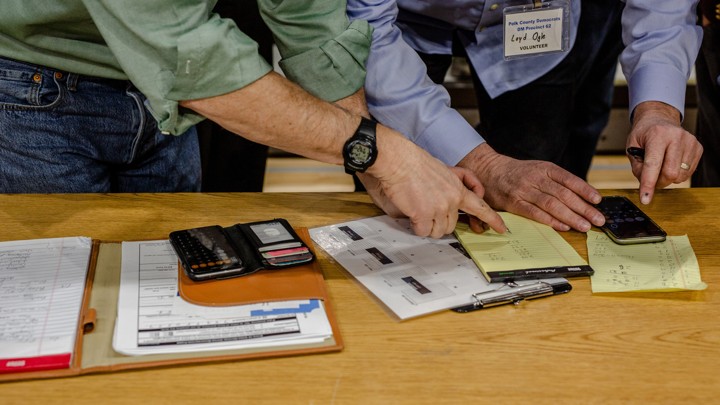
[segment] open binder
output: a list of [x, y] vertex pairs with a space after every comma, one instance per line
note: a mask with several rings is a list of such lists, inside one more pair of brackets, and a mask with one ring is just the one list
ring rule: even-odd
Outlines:
[[[119, 354], [113, 350], [112, 343], [117, 307], [121, 267], [121, 242], [93, 241], [93, 245], [88, 272], [72, 362], [69, 368], [40, 371], [27, 371], [0, 375], [0, 381], [25, 380], [29, 379], [63, 377], [95, 373], [184, 364], [202, 363], [340, 351], [343, 345], [334, 313], [330, 304], [322, 272], [317, 261], [290, 269], [268, 272], [262, 272], [246, 277], [197, 283], [190, 281], [180, 269], [179, 288], [181, 296], [190, 302], [202, 305], [236, 305], [270, 301], [312, 299], [319, 299], [324, 302], [325, 310], [333, 332], [332, 338], [320, 343], [288, 345], [268, 348], [255, 348], [133, 356]], [[307, 229], [301, 228], [296, 231], [308, 246], [312, 246]], [[244, 290], [247, 294], [237, 293]]]

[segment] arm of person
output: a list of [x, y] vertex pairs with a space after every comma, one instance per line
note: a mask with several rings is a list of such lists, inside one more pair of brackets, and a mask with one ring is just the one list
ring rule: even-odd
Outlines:
[[296, 83], [311, 94], [326, 101], [334, 102], [348, 98], [359, 98], [358, 92], [363, 86], [365, 78], [365, 65], [370, 47], [372, 28], [366, 21], [357, 21], [349, 22], [345, 9], [345, 0], [309, 0], [303, 1], [283, 0], [259, 0], [258, 4], [262, 18], [271, 30], [281, 58], [279, 65], [287, 78]]
[[273, 33], [274, 40], [282, 59], [278, 62], [286, 76], [311, 94], [361, 116], [370, 117], [363, 88], [366, 73], [365, 66], [370, 47], [372, 28], [366, 21], [358, 20], [350, 23], [346, 13], [344, 0], [286, 1], [279, 3], [275, 0], [260, 0], [258, 4], [261, 11], [261, 16]]
[[[334, 101], [335, 105], [348, 111], [366, 117], [370, 117], [362, 85], [365, 75], [364, 66], [369, 48], [371, 28], [364, 20], [355, 20], [348, 25], [345, 9], [345, 1], [298, 2], [260, 1], [263, 18], [274, 33], [276, 43], [283, 58], [280, 64], [287, 76], [314, 95], [329, 101]], [[375, 203], [392, 215], [402, 214], [383, 191], [378, 180], [366, 174], [359, 174]], [[482, 197], [480, 182], [470, 173], [452, 169], [459, 179], [469, 188], [475, 191], [478, 196]], [[347, 88], [356, 89], [361, 88], [349, 96], [337, 99]], [[476, 231], [482, 231], [476, 220], [470, 223]], [[317, 14], [324, 18], [316, 18]]]
[[[344, 1], [330, 1], [314, 2], [311, 7], [304, 3], [294, 2], [279, 3], [260, 1], [264, 19], [274, 33], [276, 43], [283, 58], [280, 64], [287, 76], [314, 95], [329, 101], [334, 101], [335, 105], [352, 113], [366, 117], [370, 117], [362, 84], [365, 76], [364, 65], [370, 44], [370, 26], [364, 20], [354, 20], [348, 27]], [[361, 173], [357, 174], [366, 187], [374, 202], [390, 215], [397, 216], [403, 214], [383, 191], [380, 183], [375, 177]], [[481, 197], [479, 182], [472, 174], [453, 169], [455, 173], [467, 187], [473, 190]], [[356, 89], [361, 88], [349, 96], [337, 99], [347, 88]], [[474, 219], [470, 225], [477, 231], [483, 230]], [[321, 20], [312, 15], [323, 15]], [[338, 11], [342, 17], [338, 19]], [[346, 77], [354, 80], [345, 80]]]
[[398, 12], [395, 2], [384, 0], [348, 0], [348, 14], [351, 19], [367, 19], [374, 28], [372, 45], [368, 59], [366, 84], [365, 84], [370, 112], [381, 122], [408, 136], [415, 143], [449, 165], [457, 165], [467, 169], [479, 178], [484, 188], [484, 197], [492, 207], [522, 215], [552, 226], [558, 230], [575, 229], [586, 232], [591, 224], [602, 225], [605, 217], [591, 205], [600, 201], [600, 194], [585, 182], [552, 163], [533, 161], [520, 161], [495, 153], [458, 112], [450, 107], [450, 98], [443, 86], [437, 85], [428, 78], [424, 64], [417, 54], [402, 38], [402, 33], [394, 23]]
[[687, 80], [698, 52], [702, 35], [701, 29], [695, 25], [697, 0], [627, 0], [622, 19], [623, 29], [623, 41], [627, 46], [619, 58], [628, 81], [632, 127], [626, 146], [645, 148], [645, 156], [643, 161], [630, 158], [633, 174], [640, 180], [640, 201], [644, 204], [649, 204], [656, 188], [662, 188], [674, 183], [686, 181], [695, 169], [702, 153], [702, 147], [693, 135], [684, 130], [681, 126]]
[[[258, 54], [256, 44], [230, 22], [210, 13], [206, 2], [176, 1], [170, 9], [165, 2], [132, 2], [117, 0], [86, 0], [85, 4], [103, 37], [129, 78], [148, 97], [148, 107], [157, 120], [159, 129], [168, 133], [181, 134], [200, 119], [211, 118], [226, 128], [251, 140], [330, 163], [339, 164], [344, 143], [358, 127], [361, 118], [314, 97], [271, 70]], [[418, 235], [438, 237], [453, 231], [459, 209], [475, 215], [500, 232], [505, 229], [502, 219], [474, 194], [443, 164], [413, 145], [397, 132], [381, 126], [377, 130], [379, 157], [368, 173], [378, 179], [382, 191], [401, 212], [409, 217]], [[402, 151], [401, 156], [392, 156], [395, 151]]]
[[379, 121], [405, 135], [417, 145], [426, 150], [449, 166], [454, 166], [466, 155], [484, 141], [456, 110], [450, 108], [450, 96], [443, 86], [436, 85], [428, 78], [425, 66], [415, 51], [403, 41], [401, 30], [394, 24], [398, 12], [395, 0], [348, 0], [347, 5], [348, 15], [351, 21], [366, 20], [373, 26], [372, 43], [367, 62], [367, 76], [365, 82], [365, 90], [370, 113]]
[[[341, 151], [345, 142], [357, 128], [360, 120], [358, 116], [313, 97], [277, 74], [272, 72], [247, 86], [227, 94], [200, 99], [181, 101], [182, 106], [193, 110], [218, 123], [230, 131], [257, 142], [332, 164], [342, 164]], [[411, 221], [414, 230], [418, 235], [439, 237], [454, 231], [459, 209], [476, 216], [498, 232], [504, 232], [506, 228], [502, 220], [480, 197], [465, 186], [462, 181], [443, 164], [410, 142], [397, 132], [379, 125], [377, 129], [378, 158], [366, 173], [376, 179], [379, 185], [377, 191]]]

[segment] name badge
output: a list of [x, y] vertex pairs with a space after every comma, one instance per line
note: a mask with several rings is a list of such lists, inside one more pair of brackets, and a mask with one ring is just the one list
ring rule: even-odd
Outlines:
[[503, 10], [503, 18], [504, 32], [503, 36], [504, 48], [504, 55], [506, 60], [510, 59], [569, 51], [569, 22], [570, 6], [566, 0], [556, 0], [545, 2], [536, 0], [533, 5], [528, 5], [508, 7]]

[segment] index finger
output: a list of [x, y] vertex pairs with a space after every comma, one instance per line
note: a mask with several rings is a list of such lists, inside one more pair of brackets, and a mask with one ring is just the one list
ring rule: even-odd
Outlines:
[[508, 229], [502, 218], [481, 198], [477, 195], [467, 189], [462, 200], [459, 208], [466, 213], [474, 216], [489, 225], [492, 229], [501, 234], [505, 233]]
[[660, 175], [664, 158], [664, 152], [657, 149], [651, 149], [647, 149], [641, 170], [639, 191], [640, 195], [640, 202], [643, 204], [649, 204], [652, 199], [657, 182]]

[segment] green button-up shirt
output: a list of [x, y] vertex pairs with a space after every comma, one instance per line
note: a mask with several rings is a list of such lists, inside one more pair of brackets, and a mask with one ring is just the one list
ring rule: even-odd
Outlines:
[[[241, 32], [232, 21], [211, 13], [216, 0], [3, 0], [0, 9], [0, 56], [85, 75], [131, 81], [149, 99], [148, 107], [157, 120], [161, 131], [179, 134], [204, 118], [178, 106], [179, 101], [221, 95], [246, 86], [269, 72], [271, 68], [257, 52], [257, 44]], [[365, 75], [364, 67], [371, 41], [371, 28], [365, 21], [349, 23], [345, 11], [345, 0], [258, 0], [262, 16], [272, 31], [283, 59], [280, 64], [287, 77], [299, 84], [312, 94], [329, 101], [335, 101], [353, 93], [363, 86]]]

